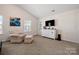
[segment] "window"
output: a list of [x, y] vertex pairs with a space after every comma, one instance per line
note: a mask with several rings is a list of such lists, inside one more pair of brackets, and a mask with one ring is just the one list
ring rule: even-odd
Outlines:
[[26, 20], [24, 23], [24, 32], [30, 32], [31, 30], [31, 20]]
[[0, 34], [4, 33], [3, 32], [2, 28], [3, 22], [3, 16], [0, 16]]

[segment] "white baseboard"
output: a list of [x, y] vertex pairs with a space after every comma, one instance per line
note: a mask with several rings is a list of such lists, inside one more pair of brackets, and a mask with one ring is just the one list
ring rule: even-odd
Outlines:
[[79, 41], [73, 41], [64, 39], [63, 41], [66, 41], [75, 43], [79, 44]]

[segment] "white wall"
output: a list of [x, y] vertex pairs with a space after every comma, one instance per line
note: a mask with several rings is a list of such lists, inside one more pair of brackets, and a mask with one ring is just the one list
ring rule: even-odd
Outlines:
[[79, 43], [79, 10], [77, 10], [77, 16], [76, 25], [75, 29], [76, 27], [76, 34], [77, 32], [76, 38]]
[[[10, 30], [14, 32], [20, 33], [18, 32], [23, 32], [24, 26], [24, 20], [32, 20], [32, 32], [33, 34], [37, 34], [37, 25], [36, 25], [37, 23], [37, 19], [26, 11], [19, 7], [15, 5], [0, 5], [0, 16], [1, 14], [4, 18], [3, 22], [4, 20], [3, 24], [3, 28], [4, 32], [1, 36], [0, 34], [0, 40], [6, 40], [7, 36], [8, 38], [9, 32]], [[10, 17], [17, 17], [21, 18], [21, 26], [19, 27], [10, 27], [9, 23], [10, 21]]]
[[51, 15], [44, 17], [41, 19], [40, 18], [41, 22], [44, 22], [44, 20], [50, 20], [55, 19], [56, 23], [56, 28], [58, 31], [59, 32], [60, 31], [62, 36], [62, 40], [70, 41], [74, 42], [79, 43], [79, 35], [78, 37], [79, 33], [78, 34], [79, 30], [79, 25], [78, 27], [79, 23], [79, 10], [78, 12], [79, 9], [75, 9], [77, 10], [73, 10], [65, 12], [59, 14]]

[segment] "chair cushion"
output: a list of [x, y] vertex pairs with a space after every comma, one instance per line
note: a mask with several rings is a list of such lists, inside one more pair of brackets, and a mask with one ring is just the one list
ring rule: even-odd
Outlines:
[[32, 38], [34, 36], [32, 35], [26, 35], [25, 38]]
[[25, 34], [11, 34], [9, 38], [11, 43], [19, 43], [23, 42]]

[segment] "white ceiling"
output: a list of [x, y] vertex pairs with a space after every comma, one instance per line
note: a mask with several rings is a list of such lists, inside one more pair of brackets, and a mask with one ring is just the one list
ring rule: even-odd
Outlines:
[[54, 13], [50, 10], [55, 10], [54, 14], [57, 13], [59, 13], [71, 10], [79, 8], [79, 5], [77, 4], [19, 4], [21, 5], [17, 5], [29, 12], [33, 15], [37, 17], [38, 18], [39, 18], [49, 15], [47, 14], [51, 14]]

